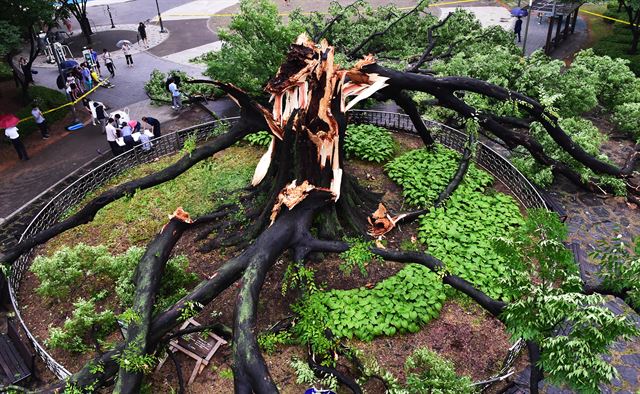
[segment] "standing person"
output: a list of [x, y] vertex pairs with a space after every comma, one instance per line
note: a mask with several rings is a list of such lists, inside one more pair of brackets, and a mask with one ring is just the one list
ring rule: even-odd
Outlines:
[[515, 23], [514, 30], [515, 35], [518, 37], [518, 42], [521, 42], [521, 31], [523, 22], [521, 18], [522, 17], [517, 17], [517, 19]]
[[23, 161], [29, 160], [26, 150], [20, 138], [17, 127], [13, 126], [5, 129], [5, 136], [9, 138], [17, 153], [20, 160], [25, 160]]
[[172, 100], [172, 107], [174, 110], [178, 110], [182, 108], [181, 98], [181, 94], [179, 90], [175, 81], [174, 79], [169, 85], [169, 91], [171, 92]]
[[93, 62], [94, 63], [97, 70], [98, 75], [102, 76], [101, 75], [101, 73], [100, 64], [98, 60], [98, 55], [96, 51], [91, 47], [89, 47], [90, 52]]
[[125, 56], [126, 62], [128, 67], [133, 67], [133, 61], [131, 53], [131, 46], [127, 43], [125, 42], [122, 46], [122, 50]]
[[96, 115], [96, 119], [98, 120], [101, 126], [103, 135], [105, 132], [106, 134], [106, 127], [108, 119], [108, 114], [106, 113], [104, 105], [102, 103], [95, 101], [97, 102], [93, 102], [93, 106], [95, 110]]
[[37, 104], [33, 102], [31, 113], [41, 133], [43, 139], [49, 139], [49, 132], [46, 120], [43, 115]]
[[91, 90], [92, 86], [93, 85], [90, 71], [87, 64], [83, 62], [81, 72], [84, 84], [86, 88], [86, 90]]
[[150, 117], [142, 117], [142, 121], [146, 123], [152, 127], [152, 131], [154, 135], [154, 138], [157, 138], [161, 136], [161, 127], [160, 123], [157, 119]]
[[138, 32], [141, 40], [146, 48], [149, 48], [148, 42], [147, 38], [146, 27], [143, 22], [140, 22], [138, 28]]
[[19, 64], [24, 76], [25, 81], [27, 85], [31, 83], [31, 84], [35, 84], [31, 71], [27, 69], [28, 63], [27, 59], [26, 58], [21, 56], [19, 59]]
[[115, 68], [112, 57], [109, 51], [108, 52], [106, 48], [103, 48], [102, 59], [104, 62], [110, 74], [111, 78], [115, 77]]
[[106, 139], [110, 146], [112, 152], [115, 157], [120, 153], [120, 146], [116, 143], [117, 136], [116, 129], [114, 126], [114, 119], [109, 117], [107, 124], [105, 128], [106, 132]]

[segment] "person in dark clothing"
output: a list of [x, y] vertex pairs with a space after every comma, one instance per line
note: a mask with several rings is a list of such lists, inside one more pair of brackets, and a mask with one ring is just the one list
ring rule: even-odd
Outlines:
[[98, 102], [93, 102], [93, 105], [95, 109], [96, 117], [100, 124], [102, 129], [102, 134], [106, 133], [106, 128], [107, 120], [108, 120], [104, 105], [102, 103]]
[[518, 38], [518, 42], [521, 42], [521, 33], [522, 25], [523, 21], [522, 21], [521, 17], [518, 17], [516, 23], [515, 21], [514, 32], [515, 34]]
[[150, 117], [142, 117], [142, 121], [152, 126], [152, 131], [154, 135], [154, 138], [157, 138], [161, 136], [161, 127], [160, 123], [157, 119]]
[[148, 42], [147, 38], [146, 27], [143, 22], [140, 22], [138, 28], [138, 30], [139, 36], [146, 48], [149, 48]]

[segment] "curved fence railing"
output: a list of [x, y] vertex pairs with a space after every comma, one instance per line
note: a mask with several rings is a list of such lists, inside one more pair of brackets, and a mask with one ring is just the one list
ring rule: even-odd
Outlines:
[[[227, 118], [195, 126], [162, 136], [152, 141], [153, 149], [146, 152], [142, 150], [142, 146], [138, 146], [98, 166], [82, 176], [59, 193], [44, 206], [27, 227], [20, 237], [20, 241], [30, 237], [58, 222], [68, 210], [82, 201], [87, 195], [126, 170], [142, 164], [151, 162], [161, 157], [178, 152], [188, 138], [195, 138], [195, 142], [204, 142], [220, 134], [222, 130], [236, 122], [238, 118]], [[477, 149], [475, 161], [505, 185], [525, 208], [545, 208], [545, 202], [528, 180], [504, 158], [481, 142]], [[63, 379], [72, 375], [49, 354], [30, 331], [21, 316], [19, 301], [17, 296], [23, 276], [29, 267], [35, 252], [35, 247], [21, 256], [12, 266], [9, 278], [9, 290], [11, 301], [20, 324], [37, 353], [56, 376]], [[352, 111], [348, 115], [351, 123], [367, 123], [382, 126], [394, 131], [417, 133], [408, 116], [402, 114], [376, 111]], [[425, 120], [425, 124], [429, 127], [437, 141], [450, 148], [461, 151], [467, 140], [464, 133], [436, 122]]]

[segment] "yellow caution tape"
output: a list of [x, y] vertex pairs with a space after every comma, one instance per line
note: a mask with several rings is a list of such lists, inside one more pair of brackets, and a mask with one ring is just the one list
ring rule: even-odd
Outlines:
[[584, 10], [581, 9], [580, 12], [599, 17], [617, 22], [629, 25], [631, 24], [627, 21], [622, 20], [610, 17], [600, 14]]
[[[78, 102], [80, 101], [94, 91], [99, 87], [107, 82], [108, 82], [108, 78], [104, 80], [95, 85], [93, 88], [86, 92], [81, 96], [77, 99], [75, 101], [66, 103], [60, 106], [46, 111], [42, 113], [43, 115], [56, 111], [65, 107], [74, 105]], [[18, 124], [28, 120], [33, 119], [33, 116], [30, 116], [19, 120]]]

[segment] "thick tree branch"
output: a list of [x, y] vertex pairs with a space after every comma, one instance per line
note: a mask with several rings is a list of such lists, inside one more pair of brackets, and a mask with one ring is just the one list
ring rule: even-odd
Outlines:
[[[428, 28], [427, 37], [428, 45], [427, 47], [419, 59], [414, 64], [409, 66], [407, 69], [408, 72], [418, 72], [419, 68], [429, 59], [433, 50], [437, 44], [437, 39], [433, 35], [433, 31], [443, 26], [454, 13], [449, 13], [446, 17], [437, 23], [433, 25]], [[452, 47], [449, 48], [452, 50]]]
[[[390, 78], [389, 84], [394, 87], [400, 89], [423, 91], [433, 95], [439, 100], [440, 105], [459, 111], [461, 105], [454, 105], [454, 92], [461, 91], [467, 91], [477, 93], [492, 98], [504, 101], [515, 101], [536, 120], [540, 122], [555, 142], [575, 159], [596, 173], [618, 176], [625, 176], [620, 169], [615, 166], [600, 160], [586, 152], [583, 148], [574, 142], [559, 126], [557, 117], [549, 112], [538, 102], [524, 95], [484, 81], [466, 77], [438, 77], [402, 72], [386, 68], [376, 64], [369, 64], [362, 69], [368, 73], [375, 73]], [[483, 125], [493, 132], [493, 128], [497, 123], [488, 117], [484, 117]], [[464, 117], [476, 117], [482, 114], [475, 110], [460, 112]]]
[[385, 34], [393, 27], [398, 23], [410, 15], [418, 11], [423, 5], [427, 0], [421, 0], [414, 8], [406, 12], [391, 23], [382, 31], [374, 32], [364, 39], [360, 44], [350, 51], [347, 55], [348, 58], [353, 59], [358, 56], [359, 52], [363, 49], [365, 45], [375, 38], [381, 36]]
[[[127, 355], [143, 355], [151, 353], [152, 348], [148, 341], [150, 324], [157, 291], [159, 287], [163, 272], [174, 246], [188, 227], [188, 223], [174, 216], [169, 222], [148, 246], [136, 269], [134, 277], [135, 291], [132, 309], [136, 317], [129, 325], [127, 329], [125, 348]], [[116, 382], [115, 392], [123, 394], [139, 392], [143, 376], [143, 371], [128, 371], [126, 367], [121, 365]]]

